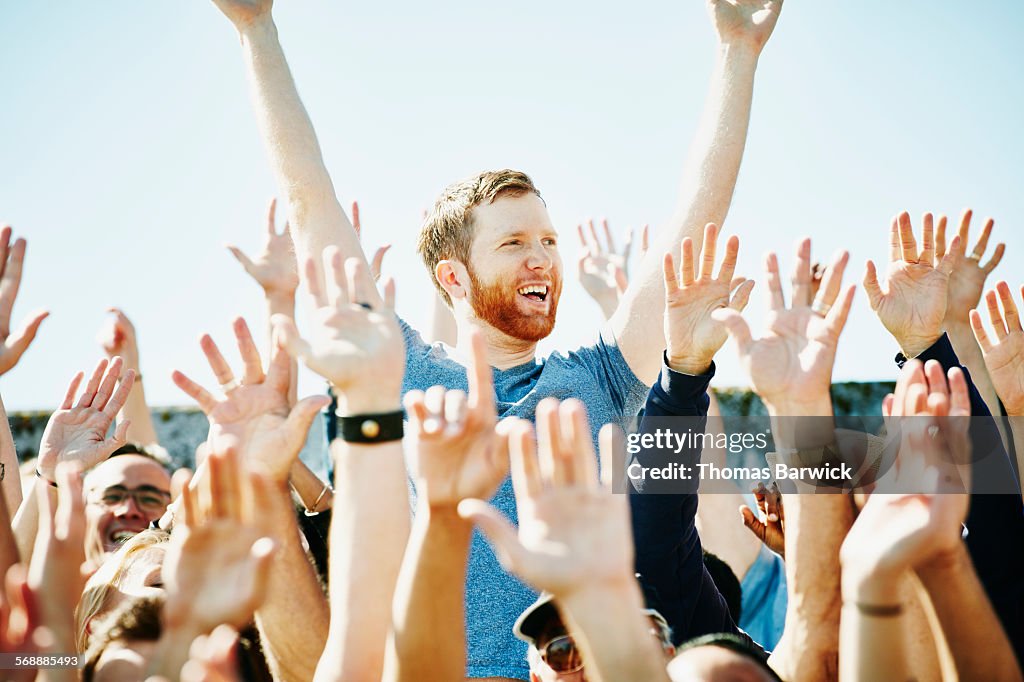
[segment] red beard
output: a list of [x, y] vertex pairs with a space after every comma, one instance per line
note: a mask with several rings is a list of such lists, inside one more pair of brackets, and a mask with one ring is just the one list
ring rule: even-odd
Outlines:
[[547, 300], [549, 306], [546, 314], [524, 314], [516, 299], [521, 295], [502, 282], [486, 283], [479, 280], [473, 270], [467, 267], [467, 271], [472, 285], [471, 305], [477, 317], [507, 335], [524, 341], [537, 342], [549, 335], [554, 326], [561, 286], [561, 278], [553, 278], [548, 290]]

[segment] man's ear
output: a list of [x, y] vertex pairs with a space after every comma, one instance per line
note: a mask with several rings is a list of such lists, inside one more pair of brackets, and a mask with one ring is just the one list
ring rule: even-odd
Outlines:
[[442, 287], [453, 301], [468, 298], [469, 292], [469, 278], [467, 269], [461, 262], [454, 260], [440, 260], [435, 267], [435, 277]]

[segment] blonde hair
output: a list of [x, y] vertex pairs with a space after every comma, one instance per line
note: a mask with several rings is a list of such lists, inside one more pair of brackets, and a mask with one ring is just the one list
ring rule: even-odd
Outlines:
[[452, 303], [448, 294], [436, 279], [435, 268], [440, 260], [455, 259], [469, 267], [470, 252], [473, 240], [472, 219], [472, 209], [484, 203], [491, 203], [502, 195], [518, 196], [531, 193], [540, 198], [540, 193], [526, 174], [510, 169], [482, 172], [473, 177], [452, 184], [445, 188], [424, 221], [418, 240], [417, 247], [431, 278], [444, 301], [451, 307]]
[[106, 614], [110, 610], [114, 598], [120, 594], [127, 574], [141, 552], [167, 542], [171, 535], [166, 531], [155, 529], [149, 529], [139, 533], [130, 539], [105, 561], [86, 583], [83, 593], [75, 612], [76, 642], [79, 653], [85, 652], [88, 648], [91, 635], [89, 629], [91, 621]]

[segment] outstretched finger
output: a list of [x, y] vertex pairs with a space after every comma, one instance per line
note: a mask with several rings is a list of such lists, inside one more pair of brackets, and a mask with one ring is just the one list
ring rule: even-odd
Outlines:
[[797, 307], [809, 306], [811, 302], [810, 295], [812, 283], [811, 260], [811, 242], [810, 238], [804, 238], [797, 245], [797, 257], [792, 280], [793, 285], [792, 306]]
[[322, 255], [325, 278], [326, 300], [331, 307], [339, 308], [348, 304], [348, 286], [343, 265], [343, 259], [339, 247], [331, 245], [324, 249]]
[[0, 333], [5, 336], [9, 333], [9, 326], [11, 313], [20, 285], [24, 260], [27, 244], [23, 238], [18, 238], [14, 243], [13, 247], [9, 250], [7, 262], [0, 277]]
[[[616, 462], [624, 462], [625, 442], [624, 435], [621, 428], [614, 424], [608, 423], [601, 427], [599, 434], [600, 468], [600, 480], [603, 487], [609, 492], [614, 488], [616, 468]], [[617, 496], [624, 502], [624, 496]]]
[[903, 261], [910, 263], [918, 263], [917, 244], [913, 232], [909, 214], [903, 211], [898, 217], [898, 221], [900, 244], [900, 256]]
[[883, 293], [879, 283], [875, 266], [872, 260], [867, 260], [865, 267], [865, 273], [863, 279], [864, 288], [869, 300], [872, 310], [878, 310], [883, 298]]
[[217, 345], [209, 334], [203, 334], [200, 339], [200, 346], [217, 381], [221, 386], [230, 385], [236, 380], [230, 367], [220, 351]]
[[924, 369], [925, 375], [928, 385], [929, 394], [934, 394], [948, 396], [949, 391], [946, 380], [946, 375], [941, 364], [935, 360], [928, 360], [925, 364]]
[[997, 283], [996, 290], [1003, 307], [1006, 327], [1008, 333], [1018, 332], [1022, 331], [1022, 327], [1018, 309], [1011, 292], [1009, 285], [1004, 281]]
[[217, 400], [208, 391], [179, 371], [175, 370], [172, 374], [172, 380], [175, 385], [197, 402], [201, 409], [205, 414], [209, 414], [217, 405]]
[[691, 285], [695, 280], [696, 274], [695, 268], [693, 243], [691, 239], [687, 237], [682, 240], [681, 245], [681, 262], [680, 266], [681, 278], [681, 285], [684, 287]]
[[1005, 251], [1005, 243], [999, 243], [996, 247], [992, 256], [982, 267], [983, 272], [987, 275], [991, 273], [996, 268], [1003, 258]]
[[770, 310], [780, 310], [785, 308], [785, 304], [779, 269], [778, 258], [774, 252], [769, 252], [765, 258], [765, 267]]
[[75, 375], [69, 385], [62, 403], [59, 409], [66, 410], [71, 409], [79, 386], [84, 378], [84, 372], [80, 371], [75, 374]]
[[593, 220], [588, 220], [588, 228], [589, 234], [592, 240], [592, 246], [595, 254], [601, 254], [605, 252], [605, 249], [598, 237], [596, 229]]
[[700, 279], [711, 279], [714, 275], [713, 271], [716, 255], [718, 231], [718, 227], [713, 223], [708, 223], [705, 227], [703, 236], [702, 249], [702, 258], [699, 273]]
[[96, 393], [108, 363], [107, 359], [102, 359], [98, 364], [88, 382], [84, 391], [79, 400], [77, 407], [87, 407], [91, 405], [96, 395]]
[[236, 246], [229, 244], [225, 246], [235, 258], [243, 267], [248, 274], [252, 276], [253, 275], [255, 266], [251, 259], [240, 249]]
[[947, 376], [948, 376], [950, 400], [950, 416], [970, 416], [971, 412], [971, 408], [969, 390], [964, 372], [958, 367], [953, 367], [948, 370]]
[[732, 281], [734, 276], [738, 258], [738, 250], [741, 242], [737, 236], [733, 235], [727, 240], [725, 255], [717, 278], [722, 281]]
[[979, 261], [984, 254], [994, 225], [994, 219], [988, 218], [984, 226], [982, 232], [972, 252], [972, 258]]
[[989, 317], [995, 333], [997, 340], [1001, 341], [1005, 339], [1008, 333], [1002, 314], [999, 308], [997, 296], [995, 291], [990, 290], [985, 294], [985, 299], [989, 313]]
[[374, 281], [379, 280], [382, 270], [383, 261], [386, 254], [392, 245], [390, 244], [384, 244], [376, 250], [370, 264], [370, 274]]
[[324, 281], [314, 259], [311, 257], [306, 260], [304, 266], [306, 286], [316, 308], [322, 308], [327, 306], [327, 299], [324, 293]]
[[577, 232], [580, 242], [580, 244], [583, 248], [586, 253], [589, 249], [586, 237], [584, 233], [582, 224], [577, 224]]
[[268, 236], [277, 236], [276, 225], [276, 212], [277, 200], [275, 196], [269, 201], [267, 211], [267, 232]]
[[947, 216], [941, 214], [937, 220], [935, 236], [935, 251], [933, 261], [936, 262], [942, 258], [946, 252], [946, 238]]
[[562, 455], [563, 449], [561, 445], [562, 436], [558, 417], [559, 401], [553, 398], [546, 398], [539, 403], [536, 409], [535, 416], [538, 458], [540, 469], [546, 483], [558, 486], [567, 484], [572, 482], [572, 471]]
[[352, 201], [351, 208], [352, 225], [358, 237], [361, 237], [361, 224], [359, 206], [357, 201]]
[[972, 309], [969, 313], [970, 323], [976, 339], [984, 354], [987, 354], [993, 350], [994, 346], [988, 336], [987, 332], [984, 327], [981, 316], [978, 310]]
[[901, 247], [899, 231], [899, 215], [892, 218], [890, 226], [890, 262], [895, 262], [901, 260]]
[[244, 384], [257, 384], [263, 382], [264, 376], [261, 357], [246, 322], [243, 317], [237, 317], [233, 324], [233, 330], [237, 341], [238, 349], [244, 365], [244, 375], [242, 380]]
[[729, 303], [728, 307], [741, 313], [748, 304], [750, 296], [755, 285], [754, 280], [743, 280], [735, 290]]
[[614, 238], [607, 219], [602, 218], [601, 223], [607, 246], [609, 253], [617, 253], [615, 245]]
[[640, 256], [642, 259], [649, 249], [649, 225], [645, 224], [642, 229], [641, 236]]
[[311, 345], [301, 337], [292, 318], [283, 314], [273, 314], [271, 321], [278, 336], [281, 345], [292, 359], [302, 360], [308, 364], [308, 360], [312, 355]]
[[109, 364], [104, 377], [91, 404], [96, 409], [103, 410], [113, 393], [115, 384], [121, 373], [123, 365], [123, 359], [116, 355]]
[[961, 246], [965, 251], [968, 240], [970, 223], [973, 215], [972, 209], [968, 208], [962, 212], [958, 233]]
[[930, 213], [924, 213], [922, 221], [923, 225], [922, 248], [919, 258], [919, 262], [932, 266], [934, 258], [935, 249], [934, 244], [934, 230], [933, 215]]
[[829, 267], [825, 270], [816, 298], [816, 303], [830, 309], [834, 304], [839, 294], [842, 284], [842, 280], [849, 257], [849, 252], [842, 250], [835, 254]]
[[25, 352], [34, 340], [41, 324], [49, 315], [49, 311], [37, 311], [31, 315], [19, 330], [13, 333], [4, 341], [4, 345], [11, 354], [11, 357], [17, 361]]
[[495, 412], [495, 394], [493, 384], [493, 370], [487, 361], [486, 350], [486, 342], [482, 333], [475, 327], [470, 333], [470, 348], [471, 352], [469, 369], [467, 378], [469, 391], [468, 400], [468, 406], [471, 411], [480, 415], [491, 414]]
[[532, 499], [538, 496], [544, 488], [544, 476], [538, 458], [534, 429], [530, 423], [523, 420], [518, 420], [507, 429], [508, 437], [511, 475], [517, 506], [522, 506], [526, 500]]
[[345, 263], [345, 272], [347, 277], [349, 297], [349, 302], [366, 307], [376, 302], [377, 298], [373, 281], [370, 279], [366, 265], [360, 260], [356, 258], [348, 258]]
[[854, 297], [856, 289], [856, 285], [850, 284], [839, 301], [838, 305], [832, 307], [826, 316], [826, 320], [828, 328], [833, 334], [837, 338], [844, 328], [847, 321]]

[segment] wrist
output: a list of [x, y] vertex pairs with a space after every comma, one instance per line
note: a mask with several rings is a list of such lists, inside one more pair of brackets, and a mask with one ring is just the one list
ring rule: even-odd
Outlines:
[[960, 580], [958, 576], [974, 570], [965, 544], [961, 541], [952, 552], [942, 553], [930, 558], [926, 563], [913, 569], [926, 588], [930, 590], [933, 585], [941, 589], [952, 584], [959, 584]]
[[934, 333], [926, 335], [918, 335], [906, 337], [898, 340], [903, 355], [909, 359], [915, 358], [932, 346], [942, 337], [942, 331], [940, 330]]
[[666, 360], [668, 366], [672, 371], [693, 376], [699, 376], [707, 373], [710, 368], [712, 363], [713, 355], [708, 357], [679, 354], [666, 353]]
[[855, 560], [842, 564], [841, 591], [843, 602], [883, 606], [901, 604], [901, 578], [906, 569], [888, 569], [877, 566], [873, 567], [859, 566]]
[[295, 307], [295, 289], [288, 290], [272, 289], [264, 288], [265, 298], [269, 307], [273, 313], [283, 314], [294, 313]]
[[244, 40], [250, 36], [270, 32], [276, 35], [276, 27], [271, 12], [268, 8], [266, 12], [252, 16], [242, 17], [236, 20], [232, 18], [232, 22]]
[[400, 391], [383, 390], [376, 394], [359, 391], [353, 391], [347, 392], [340, 390], [336, 384], [332, 384], [334, 391], [338, 398], [337, 416], [346, 417], [367, 414], [383, 414], [402, 410]]
[[773, 418], [778, 417], [823, 416], [830, 416], [834, 413], [830, 395], [826, 391], [825, 393], [800, 399], [781, 397], [773, 399], [762, 398], [769, 416]]
[[764, 46], [753, 39], [741, 36], [720, 36], [717, 51], [720, 60], [756, 68], [760, 53]]

